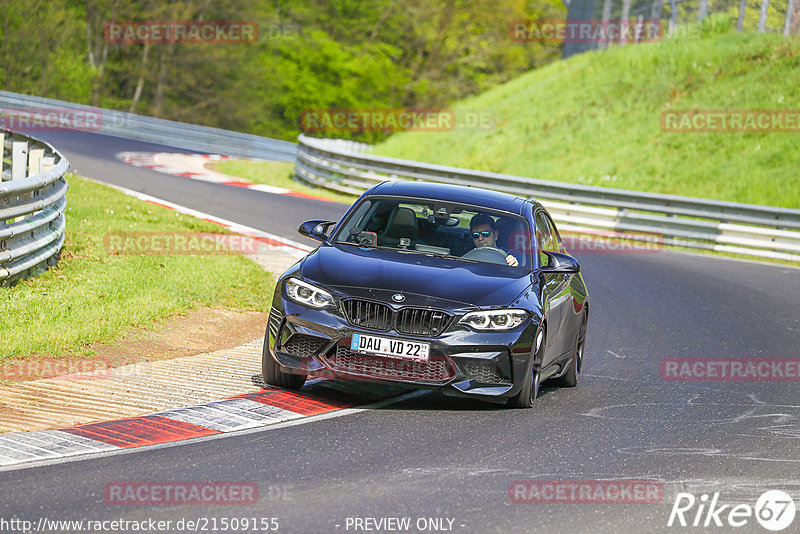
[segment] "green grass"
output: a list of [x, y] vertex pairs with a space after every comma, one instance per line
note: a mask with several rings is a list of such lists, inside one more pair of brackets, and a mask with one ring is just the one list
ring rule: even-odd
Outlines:
[[294, 163], [270, 161], [227, 160], [211, 164], [210, 167], [219, 172], [251, 181], [257, 183], [286, 188], [311, 195], [346, 204], [351, 204], [357, 197], [334, 192], [306, 185], [292, 178]]
[[540, 68], [485, 93], [458, 103], [454, 108], [491, 111], [497, 120], [494, 128], [437, 132], [408, 132], [397, 134], [375, 148], [376, 154], [565, 182], [796, 208], [800, 208], [800, 133], [664, 133], [659, 123], [663, 110], [701, 109], [800, 109], [800, 41], [774, 34], [736, 33], [730, 29], [735, 22], [717, 15], [660, 43], [643, 44], [584, 54]]
[[39, 276], [24, 280], [12, 287], [0, 287], [0, 358], [29, 356], [35, 354], [63, 355], [68, 351], [86, 352], [85, 348], [95, 342], [114, 342], [133, 326], [151, 328], [167, 317], [202, 306], [227, 307], [232, 309], [268, 311], [275, 282], [271, 276], [254, 262], [239, 254], [209, 255], [109, 255], [103, 244], [103, 236], [109, 232], [228, 232], [220, 226], [132, 198], [110, 188], [71, 175], [69, 181], [66, 240], [59, 265]]

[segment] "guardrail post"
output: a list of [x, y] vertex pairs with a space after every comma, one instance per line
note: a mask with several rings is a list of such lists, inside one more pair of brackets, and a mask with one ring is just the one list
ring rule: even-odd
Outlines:
[[13, 180], [24, 179], [27, 175], [27, 153], [28, 147], [27, 142], [21, 141], [23, 142], [12, 142], [12, 168], [11, 179]]
[[52, 168], [55, 164], [55, 157], [42, 157], [40, 164], [40, 172], [46, 172]]
[[28, 169], [29, 176], [37, 175], [42, 172], [41, 165], [41, 161], [44, 155], [44, 149], [30, 149], [28, 156]]

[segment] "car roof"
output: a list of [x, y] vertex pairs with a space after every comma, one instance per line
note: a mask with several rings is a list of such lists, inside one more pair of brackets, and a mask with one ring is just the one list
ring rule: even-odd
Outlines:
[[506, 193], [487, 190], [482, 188], [429, 182], [405, 181], [385, 181], [369, 190], [369, 195], [378, 195], [399, 196], [413, 198], [419, 198], [474, 205], [497, 210], [507, 211], [519, 215], [524, 215], [524, 206], [533, 202], [525, 198]]

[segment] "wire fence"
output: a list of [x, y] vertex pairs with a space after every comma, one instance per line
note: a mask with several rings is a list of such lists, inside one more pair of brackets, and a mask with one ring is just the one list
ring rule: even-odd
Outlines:
[[[598, 21], [604, 27], [615, 21], [627, 21], [632, 25], [650, 22], [658, 23], [663, 35], [672, 35], [691, 24], [703, 21], [713, 15], [726, 15], [728, 19], [735, 22], [737, 31], [749, 31], [781, 33], [786, 36], [800, 34], [800, 0], [565, 0], [568, 6], [568, 21]], [[628, 41], [624, 39], [595, 39], [564, 43], [564, 57], [595, 49], [602, 49], [636, 40], [636, 37]]]

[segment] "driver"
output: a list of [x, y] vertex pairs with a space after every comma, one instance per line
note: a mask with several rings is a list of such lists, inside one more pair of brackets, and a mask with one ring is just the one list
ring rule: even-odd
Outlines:
[[470, 224], [470, 229], [473, 242], [476, 248], [485, 247], [492, 247], [502, 251], [505, 254], [507, 254], [505, 259], [509, 266], [519, 266], [518, 260], [514, 256], [503, 251], [497, 247], [496, 242], [498, 234], [497, 228], [493, 218], [487, 215], [479, 213], [472, 217]]

